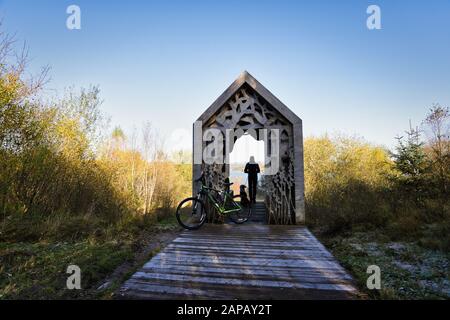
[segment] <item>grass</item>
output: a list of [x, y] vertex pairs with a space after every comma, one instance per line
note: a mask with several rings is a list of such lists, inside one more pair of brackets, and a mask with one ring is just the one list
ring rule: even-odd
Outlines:
[[[159, 239], [160, 235], [178, 231], [178, 227], [173, 215], [165, 214], [159, 215], [155, 214], [137, 217], [107, 225], [103, 222], [92, 219], [76, 217], [65, 220], [61, 219], [32, 226], [33, 217], [3, 223], [0, 246], [0, 299], [111, 299], [115, 290], [143, 263], [159, 251]], [[81, 270], [81, 290], [70, 290], [66, 288], [66, 281], [69, 276], [66, 272], [68, 265], [78, 265]], [[106, 283], [106, 287], [102, 290], [97, 289]], [[19, 240], [13, 242], [12, 235]], [[153, 248], [151, 243], [157, 243]]]
[[[49, 244], [39, 243], [35, 244], [27, 243], [6, 243], [0, 244], [0, 256], [2, 263], [0, 281], [0, 299], [44, 299], [91, 298], [95, 297], [94, 290], [101, 281], [125, 260], [132, 259], [133, 253], [129, 246], [111, 242], [101, 243], [91, 243], [85, 241], [73, 243], [53, 243]], [[69, 275], [66, 271], [69, 265], [76, 265], [80, 267], [82, 276], [82, 290], [66, 290], [66, 280]]]
[[[369, 298], [378, 299], [450, 299], [450, 263], [450, 256], [448, 252], [428, 248], [421, 245], [421, 239], [414, 241], [394, 241], [389, 237], [378, 231], [351, 232], [343, 236], [320, 237], [322, 241], [331, 251], [344, 267], [352, 273], [361, 291], [367, 294]], [[381, 270], [381, 290], [367, 290], [366, 282], [369, 275], [366, 273], [368, 265], [378, 265]]]

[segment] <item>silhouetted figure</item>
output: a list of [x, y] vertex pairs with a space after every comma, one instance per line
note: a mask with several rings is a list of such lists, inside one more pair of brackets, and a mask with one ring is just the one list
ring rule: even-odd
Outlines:
[[244, 172], [248, 174], [249, 194], [251, 203], [256, 203], [257, 181], [258, 183], [258, 173], [260, 173], [260, 169], [259, 165], [255, 162], [254, 157], [255, 156], [251, 156], [249, 161], [246, 165], [244, 171]]
[[240, 185], [240, 197], [241, 201], [240, 201], [242, 206], [244, 207], [248, 207], [250, 204], [250, 200], [248, 198], [246, 191], [245, 192], [246, 186], [244, 185]]

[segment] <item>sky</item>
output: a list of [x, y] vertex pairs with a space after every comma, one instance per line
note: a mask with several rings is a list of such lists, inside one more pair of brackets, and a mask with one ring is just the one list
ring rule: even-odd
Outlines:
[[[450, 106], [450, 1], [355, 1], [235, 1], [190, 1], [12, 0], [0, 1], [0, 15], [3, 19], [3, 29], [29, 45], [31, 59], [30, 72], [35, 72], [45, 65], [51, 65], [51, 81], [48, 85], [47, 94], [61, 94], [66, 87], [100, 86], [104, 112], [110, 116], [112, 126], [119, 125], [128, 133], [148, 120], [165, 138], [167, 147], [190, 149], [192, 124], [213, 101], [246, 69], [302, 119], [305, 136], [339, 133], [361, 136], [371, 143], [392, 147], [396, 136], [408, 128], [410, 119], [414, 125], [420, 124], [432, 103]], [[381, 30], [369, 30], [366, 25], [367, 7], [373, 3], [381, 8]], [[67, 7], [74, 4], [81, 8], [81, 30], [70, 30], [66, 28]]]

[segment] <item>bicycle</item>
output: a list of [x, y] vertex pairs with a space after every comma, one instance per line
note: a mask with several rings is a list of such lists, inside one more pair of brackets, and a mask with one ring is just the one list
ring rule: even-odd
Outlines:
[[[228, 216], [233, 223], [240, 224], [245, 223], [251, 215], [251, 204], [240, 204], [241, 195], [234, 195], [234, 197], [230, 191], [221, 191], [207, 187], [204, 178], [203, 174], [196, 182], [200, 181], [202, 182], [200, 190], [195, 197], [190, 197], [185, 199], [180, 202], [177, 208], [176, 215], [179, 224], [184, 228], [190, 230], [194, 230], [198, 229], [206, 222], [207, 214], [205, 207], [205, 201], [202, 199], [205, 198], [219, 214], [222, 217]], [[229, 188], [234, 183], [225, 183], [225, 187]]]

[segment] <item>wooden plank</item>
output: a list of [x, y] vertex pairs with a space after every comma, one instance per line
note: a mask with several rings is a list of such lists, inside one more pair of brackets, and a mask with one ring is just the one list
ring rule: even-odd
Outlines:
[[352, 278], [336, 261], [321, 243], [305, 227], [291, 226], [271, 226], [259, 224], [229, 225], [206, 225], [196, 232], [184, 232], [163, 250], [149, 261], [124, 284], [120, 290], [120, 295], [124, 298], [178, 299], [309, 299], [354, 298], [357, 292]]
[[239, 255], [244, 254], [252, 255], [256, 255], [268, 257], [276, 257], [288, 255], [294, 258], [310, 258], [333, 259], [332, 255], [328, 252], [323, 250], [319, 251], [300, 249], [291, 249], [293, 250], [282, 249], [278, 250], [274, 249], [266, 249], [263, 251], [246, 246], [237, 246], [234, 248], [224, 248], [217, 246], [212, 246], [178, 245], [171, 245], [167, 247], [166, 252], [176, 253], [180, 253], [184, 252], [189, 253], [201, 252], [203, 254]]
[[133, 279], [150, 280], [167, 280], [181, 282], [186, 282], [203, 283], [223, 285], [238, 286], [266, 287], [283, 288], [305, 289], [326, 290], [334, 290], [355, 292], [355, 288], [351, 285], [338, 283], [337, 284], [329, 283], [321, 283], [293, 282], [278, 280], [261, 280], [229, 278], [216, 278], [201, 276], [193, 276], [182, 274], [154, 273], [149, 273], [138, 271], [133, 277]]
[[257, 269], [225, 268], [221, 267], [209, 266], [183, 265], [170, 265], [160, 266], [156, 265], [149, 268], [142, 268], [141, 271], [146, 272], [160, 272], [165, 271], [169, 273], [184, 273], [192, 275], [205, 274], [213, 276], [225, 276], [229, 275], [233, 276], [242, 277], [248, 276], [257, 278], [264, 277], [276, 277], [280, 279], [289, 279], [296, 278], [302, 281], [302, 279], [307, 279], [306, 282], [311, 281], [315, 282], [318, 281], [322, 281], [322, 283], [331, 283], [351, 280], [351, 277], [344, 273], [337, 274], [324, 271], [318, 273], [316, 269], [303, 269], [298, 271], [294, 271], [286, 269], [277, 270]]
[[231, 287], [225, 285], [219, 286], [204, 284], [191, 284], [161, 280], [156, 280], [150, 284], [139, 280], [129, 280], [133, 289], [129, 289], [134, 295], [124, 295], [124, 298], [151, 299], [165, 299], [169, 297], [173, 299], [212, 299], [219, 300], [248, 299], [262, 299], [266, 300], [279, 299], [280, 296], [287, 300], [310, 299], [337, 299], [335, 298], [345, 299], [354, 298], [354, 295], [345, 291], [335, 291], [305, 289], [301, 290], [286, 288]]
[[243, 271], [250, 270], [251, 272], [255, 271], [263, 270], [276, 272], [278, 271], [288, 273], [293, 273], [298, 272], [306, 275], [309, 271], [313, 274], [334, 276], [347, 275], [351, 280], [351, 278], [345, 270], [324, 269], [307, 267], [289, 266], [274, 266], [269, 269], [266, 265], [256, 266], [250, 266], [252, 267], [238, 265], [236, 266], [212, 264], [205, 263], [201, 265], [194, 262], [190, 262], [180, 263], [177, 262], [173, 263], [166, 261], [162, 265], [159, 260], [154, 262], [150, 261], [141, 269], [143, 270], [156, 267], [169, 267], [173, 266], [188, 267], [193, 267], [198, 268], [202, 267], [207, 268], [216, 268], [239, 269]]
[[275, 278], [279, 275], [294, 275], [299, 274], [303, 276], [326, 277], [333, 279], [346, 279], [351, 281], [352, 278], [343, 270], [325, 269], [306, 267], [271, 267], [269, 270], [265, 265], [260, 268], [253, 266], [250, 268], [247, 266], [237, 265], [233, 266], [227, 265], [203, 264], [200, 266], [195, 263], [190, 264], [184, 263], [184, 264], [165, 262], [164, 264], [156, 263], [147, 265], [140, 270], [147, 271], [159, 268], [167, 268], [167, 270], [175, 266], [185, 267], [185, 271], [191, 268], [200, 269], [198, 270], [207, 269], [212, 270], [217, 269], [219, 270], [224, 269], [232, 271], [237, 270], [236, 274], [240, 275], [244, 275], [249, 273], [255, 275], [255, 276], [262, 271], [264, 272], [271, 273]]
[[290, 259], [272, 259], [251, 257], [244, 257], [236, 258], [215, 256], [215, 257], [199, 255], [173, 255], [164, 253], [160, 253], [152, 259], [155, 261], [160, 261], [164, 263], [169, 261], [178, 263], [179, 262], [189, 262], [198, 264], [207, 263], [212, 263], [220, 265], [235, 265], [251, 267], [261, 265], [267, 266], [267, 268], [275, 266], [307, 267], [314, 268], [337, 270], [344, 270], [340, 266], [333, 261], [308, 260]]

